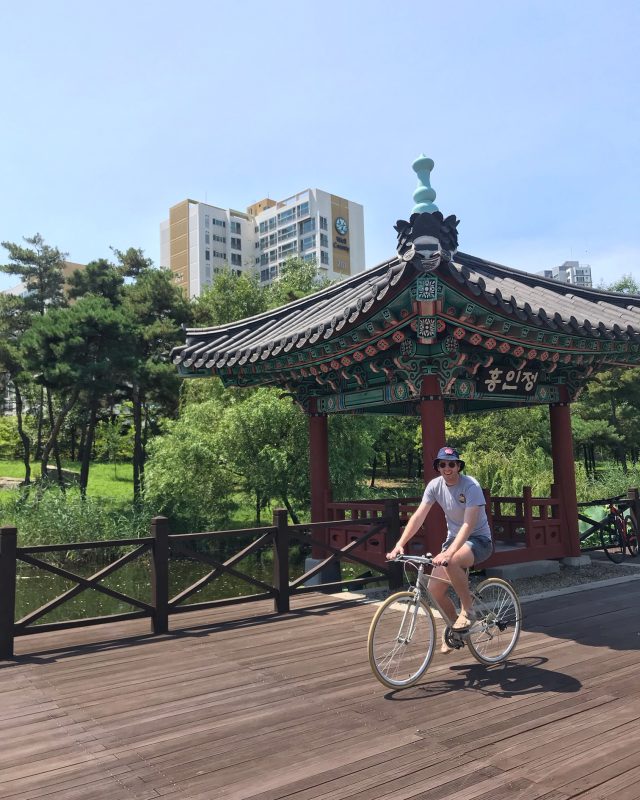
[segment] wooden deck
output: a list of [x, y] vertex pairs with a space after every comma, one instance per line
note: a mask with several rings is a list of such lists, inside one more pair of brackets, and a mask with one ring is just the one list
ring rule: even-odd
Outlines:
[[266, 603], [200, 612], [171, 619], [179, 631], [163, 637], [146, 636], [146, 623], [135, 622], [92, 628], [18, 638], [16, 662], [0, 664], [0, 797], [9, 800], [120, 800], [162, 798], [169, 800], [428, 800], [563, 800], [567, 798], [639, 800], [640, 789], [640, 580], [525, 604], [525, 631], [511, 663], [490, 670], [474, 662], [468, 653], [437, 657], [419, 686], [400, 692], [388, 692], [370, 676], [364, 645], [373, 606], [336, 604], [330, 598], [314, 595], [296, 598], [293, 613], [276, 619]]

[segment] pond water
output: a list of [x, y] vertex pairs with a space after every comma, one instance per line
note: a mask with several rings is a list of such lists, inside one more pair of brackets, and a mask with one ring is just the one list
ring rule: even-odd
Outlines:
[[[71, 581], [30, 565], [18, 562], [16, 597], [16, 621], [77, 585]], [[35, 624], [39, 624], [124, 613], [138, 610], [135, 606], [120, 601], [94, 589], [89, 588], [42, 617]], [[150, 578], [150, 560], [147, 553], [134, 561], [125, 565], [101, 581], [103, 585], [144, 602], [151, 603]], [[185, 600], [187, 604], [260, 593], [264, 590], [237, 577], [224, 573]], [[210, 572], [212, 568], [207, 565], [189, 560], [170, 559], [170, 598], [179, 593]], [[243, 572], [269, 585], [273, 584], [273, 570], [271, 558], [260, 559], [251, 555], [234, 566], [235, 571]], [[105, 564], [74, 562], [55, 562], [57, 566], [86, 578], [103, 568]], [[303, 559], [291, 565], [291, 578], [302, 575]], [[36, 556], [45, 561], [46, 557]]]

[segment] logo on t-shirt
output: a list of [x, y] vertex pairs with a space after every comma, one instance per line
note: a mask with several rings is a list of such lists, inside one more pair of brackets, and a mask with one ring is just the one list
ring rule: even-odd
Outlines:
[[466, 503], [466, 497], [464, 493], [462, 492], [460, 492], [458, 496], [458, 501], [462, 504]]

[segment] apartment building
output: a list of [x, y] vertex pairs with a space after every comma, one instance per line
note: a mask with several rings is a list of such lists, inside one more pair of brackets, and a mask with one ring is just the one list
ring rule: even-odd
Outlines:
[[365, 269], [363, 206], [319, 189], [308, 189], [280, 201], [266, 198], [250, 206], [243, 212], [188, 199], [172, 207], [166, 220], [160, 226], [160, 265], [171, 268], [176, 282], [189, 297], [197, 296], [212, 282], [216, 273], [226, 268], [239, 272], [248, 271], [256, 274], [262, 285], [267, 285], [278, 278], [281, 266], [290, 256], [316, 261], [322, 276], [334, 280], [347, 277]]
[[592, 287], [592, 278], [590, 265], [581, 264], [577, 261], [565, 261], [562, 265], [549, 269], [536, 273], [561, 282], [584, 287]]

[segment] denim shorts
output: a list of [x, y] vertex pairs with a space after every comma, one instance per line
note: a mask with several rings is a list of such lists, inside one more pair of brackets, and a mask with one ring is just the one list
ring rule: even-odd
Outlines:
[[[493, 554], [494, 548], [492, 540], [482, 536], [470, 536], [465, 543], [470, 546], [470, 547], [474, 556], [474, 566], [485, 561]], [[445, 541], [442, 546], [442, 553], [446, 550], [453, 541], [453, 538], [449, 541]]]

